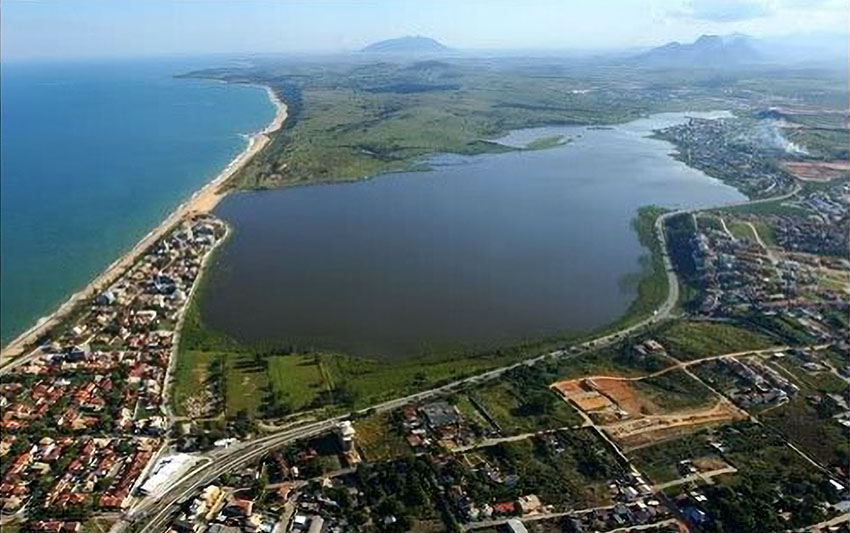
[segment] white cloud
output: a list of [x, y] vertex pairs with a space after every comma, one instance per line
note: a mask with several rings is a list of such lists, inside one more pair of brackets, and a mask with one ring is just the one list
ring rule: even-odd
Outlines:
[[760, 1], [710, 0], [693, 0], [691, 3], [691, 17], [697, 20], [702, 20], [716, 22], [734, 22], [765, 17], [772, 13], [771, 6], [764, 2]]

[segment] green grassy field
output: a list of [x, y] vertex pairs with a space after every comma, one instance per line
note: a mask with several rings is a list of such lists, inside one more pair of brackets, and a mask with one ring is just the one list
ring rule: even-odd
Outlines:
[[751, 222], [755, 228], [764, 244], [769, 247], [777, 246], [775, 227], [770, 222], [763, 220], [756, 220]]
[[525, 145], [523, 150], [541, 150], [555, 147], [563, 145], [570, 141], [562, 135], [553, 135], [535, 139]]
[[660, 375], [632, 382], [637, 390], [648, 398], [654, 403], [666, 411], [676, 411], [694, 409], [702, 407], [707, 407], [715, 403], [718, 399], [712, 391], [690, 376], [683, 371], [678, 369]]
[[555, 432], [549, 442], [536, 438], [502, 444], [476, 451], [472, 454], [498, 466], [500, 473], [519, 475], [516, 484], [502, 483], [498, 484], [488, 481], [473, 483], [477, 493], [473, 496], [476, 500], [493, 501], [514, 501], [519, 495], [537, 494], [543, 502], [559, 505], [573, 505], [577, 508], [608, 504], [610, 500], [607, 485], [610, 480], [621, 473], [622, 469], [617, 460], [595, 434], [585, 430]]
[[207, 385], [210, 378], [210, 365], [212, 361], [221, 359], [221, 352], [203, 352], [194, 350], [181, 352], [178, 357], [174, 373], [174, 385], [172, 391], [172, 399], [173, 407], [177, 415], [186, 415], [186, 402], [189, 398], [197, 396]]
[[746, 223], [734, 220], [726, 220], [727, 226], [734, 237], [740, 240], [755, 243], [757, 242], [751, 228]]
[[850, 386], [840, 377], [827, 370], [812, 372], [805, 370], [797, 360], [793, 358], [787, 357], [781, 360], [774, 360], [771, 364], [776, 367], [780, 367], [780, 374], [787, 376], [789, 373], [793, 375], [793, 380], [800, 386], [810, 390], [819, 392], [840, 394]]
[[639, 377], [665, 368], [672, 365], [669, 359], [656, 355], [651, 354], [645, 357], [639, 357], [628, 349], [624, 348], [607, 348], [586, 353], [566, 360], [557, 367], [553, 379], [573, 379], [586, 376], [599, 375], [621, 377]]
[[[278, 135], [270, 147], [235, 178], [234, 185], [247, 188], [270, 187], [302, 182], [362, 179], [387, 171], [412, 169], [421, 164], [423, 156], [443, 152], [470, 154], [503, 151], [513, 149], [486, 141], [513, 129], [559, 123], [600, 123], [619, 122], [637, 117], [644, 108], [641, 102], [618, 101], [610, 95], [568, 95], [568, 79], [552, 79], [544, 82], [508, 71], [496, 73], [489, 69], [454, 63], [429, 61], [403, 65], [394, 64], [297, 66], [278, 69], [254, 70], [245, 74], [249, 78], [270, 83], [291, 100], [294, 92], [299, 99], [297, 119], [292, 121], [284, 134]], [[554, 145], [551, 138], [528, 148], [546, 148]]]
[[412, 456], [413, 452], [392, 422], [389, 414], [383, 413], [369, 416], [369, 417], [357, 420], [353, 425], [356, 432], [356, 441], [367, 461], [384, 461], [406, 456]]
[[536, 391], [540, 396], [531, 402], [531, 391], [520, 391], [507, 382], [502, 381], [473, 390], [471, 394], [475, 400], [495, 421], [506, 436], [581, 425], [582, 420], [572, 407], [548, 390]]
[[737, 326], [725, 323], [694, 321], [677, 321], [663, 328], [655, 335], [658, 341], [664, 345], [671, 356], [681, 360], [691, 360], [720, 354], [767, 348], [778, 343], [765, 335]]
[[696, 433], [683, 436], [629, 452], [628, 457], [641, 472], [646, 474], [654, 483], [663, 483], [677, 479], [681, 477], [677, 467], [680, 461], [694, 459], [706, 459], [714, 461], [719, 460], [720, 456], [709, 444], [712, 432], [703, 430]]
[[785, 204], [785, 200], [772, 201], [738, 206], [733, 206], [724, 208], [718, 211], [733, 213], [744, 213], [758, 215], [778, 215], [801, 216], [805, 216], [807, 211], [798, 207]]
[[263, 361], [256, 359], [253, 355], [245, 353], [228, 353], [225, 359], [225, 415], [232, 418], [241, 411], [246, 411], [250, 417], [260, 416], [269, 383], [269, 377]]
[[641, 271], [633, 278], [637, 283], [637, 296], [624, 315], [613, 324], [611, 328], [619, 328], [629, 326], [647, 317], [661, 305], [667, 297], [668, 291], [668, 282], [661, 249], [655, 230], [656, 219], [667, 210], [652, 206], [641, 207], [632, 223], [641, 245], [647, 252], [640, 257]]
[[268, 378], [277, 397], [288, 403], [293, 411], [303, 410], [311, 406], [323, 390], [329, 390], [331, 386], [326, 380], [319, 366], [320, 357], [298, 354], [276, 355], [268, 358]]
[[504, 365], [514, 360], [514, 356], [494, 355], [440, 359], [419, 358], [388, 362], [364, 359], [343, 355], [329, 355], [323, 357], [323, 361], [336, 388], [342, 391], [343, 402], [354, 407], [366, 407], [378, 402], [434, 387]]

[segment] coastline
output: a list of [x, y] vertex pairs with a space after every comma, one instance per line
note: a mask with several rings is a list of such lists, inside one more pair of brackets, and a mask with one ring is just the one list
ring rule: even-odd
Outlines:
[[275, 107], [275, 116], [265, 128], [249, 136], [247, 146], [213, 179], [179, 205], [161, 222], [149, 232], [128, 251], [109, 265], [105, 270], [81, 290], [74, 293], [53, 312], [41, 318], [31, 327], [16, 337], [0, 350], [0, 367], [4, 366], [20, 356], [50, 330], [72, 313], [79, 304], [93, 297], [113, 283], [144, 254], [147, 249], [161, 238], [186, 216], [195, 213], [205, 213], [210, 211], [228, 194], [229, 189], [221, 187], [271, 141], [270, 134], [280, 130], [287, 117], [287, 106], [274, 92], [270, 86], [263, 85], [269, 99]]

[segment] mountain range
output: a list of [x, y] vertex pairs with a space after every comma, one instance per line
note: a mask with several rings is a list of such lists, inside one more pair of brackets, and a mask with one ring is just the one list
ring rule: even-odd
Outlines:
[[435, 53], [444, 52], [450, 50], [449, 48], [432, 38], [421, 36], [407, 36], [403, 37], [379, 41], [365, 47], [360, 51], [370, 53], [402, 53], [406, 54], [423, 53]]
[[674, 66], [724, 66], [758, 62], [763, 59], [763, 55], [759, 50], [753, 38], [742, 34], [733, 34], [728, 36], [708, 35], [702, 35], [692, 43], [686, 43], [672, 42], [650, 50], [635, 57], [637, 61], [645, 64], [669, 67]]

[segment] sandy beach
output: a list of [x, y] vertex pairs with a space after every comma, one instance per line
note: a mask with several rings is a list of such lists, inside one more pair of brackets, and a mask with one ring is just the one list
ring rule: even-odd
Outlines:
[[228, 193], [229, 189], [222, 187], [232, 176], [266, 146], [270, 141], [270, 134], [280, 129], [287, 116], [287, 108], [270, 87], [265, 86], [269, 98], [276, 108], [275, 117], [263, 130], [252, 134], [249, 138], [247, 147], [236, 157], [213, 179], [170, 213], [168, 217], [146, 235], [125, 254], [110, 265], [97, 277], [82, 290], [74, 294], [50, 315], [43, 317], [32, 327], [17, 337], [0, 351], [0, 367], [21, 355], [52, 328], [56, 326], [82, 302], [89, 300], [112, 284], [144, 254], [146, 250], [169, 231], [181, 220], [189, 214], [207, 212], [213, 209]]

